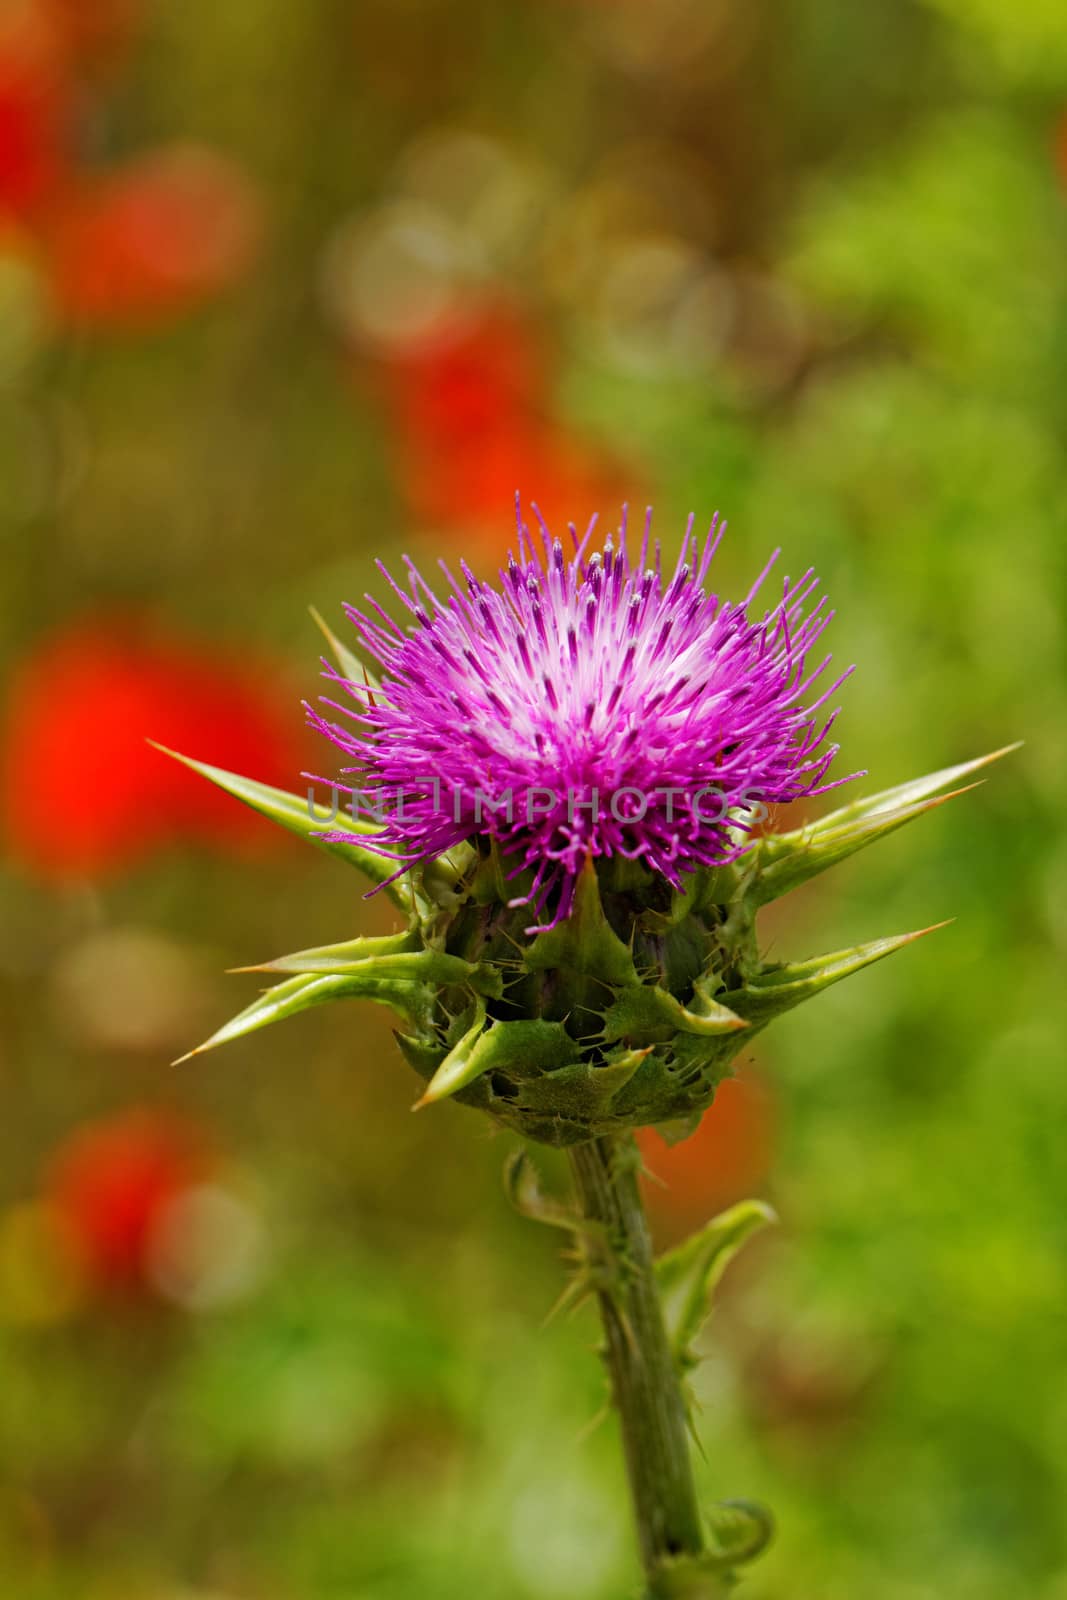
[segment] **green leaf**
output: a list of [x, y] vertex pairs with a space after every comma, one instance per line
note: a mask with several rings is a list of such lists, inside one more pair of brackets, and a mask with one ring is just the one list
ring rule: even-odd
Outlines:
[[650, 1053], [650, 1049], [634, 1051], [621, 1050], [603, 1064], [573, 1059], [561, 1066], [513, 1080], [512, 1102], [524, 1111], [535, 1111], [564, 1123], [578, 1123], [588, 1127], [595, 1127], [611, 1117], [616, 1099], [630, 1082]]
[[801, 828], [779, 835], [766, 835], [744, 857], [744, 894], [751, 905], [760, 906], [788, 892], [870, 844], [894, 832], [908, 822], [976, 787], [974, 783], [951, 787], [1019, 746], [1013, 745], [976, 760], [951, 767], [852, 803]]
[[606, 1106], [632, 1079], [655, 1047], [647, 1046], [639, 1049], [627, 1049], [623, 1047], [610, 1054], [602, 1064], [593, 1069], [595, 1082]]
[[407, 931], [396, 935], [378, 936], [361, 936], [349, 940], [295, 952], [264, 963], [230, 969], [238, 973], [275, 971], [295, 973], [321, 972], [326, 973], [347, 972], [368, 961], [419, 949], [420, 941], [417, 932]]
[[652, 1571], [646, 1600], [727, 1600], [738, 1580], [733, 1568], [749, 1563], [764, 1552], [773, 1538], [775, 1529], [773, 1516], [767, 1508], [754, 1502], [739, 1499], [718, 1501], [710, 1508], [707, 1518], [708, 1548], [700, 1554], [662, 1558]]
[[505, 1162], [504, 1175], [505, 1191], [513, 1207], [528, 1219], [573, 1232], [581, 1232], [587, 1221], [574, 1208], [546, 1195], [541, 1185], [540, 1176], [532, 1160], [526, 1152], [520, 1149], [511, 1153]]
[[363, 998], [387, 1004], [415, 1021], [425, 1017], [433, 1000], [426, 991], [411, 983], [387, 983], [366, 975], [353, 974], [344, 976], [322, 975], [297, 975], [266, 991], [251, 1004], [202, 1044], [178, 1060], [184, 1061], [313, 1007], [336, 1000]]
[[447, 1054], [447, 1050], [440, 1045], [436, 1035], [426, 1036], [409, 1035], [395, 1029], [394, 1037], [403, 1058], [424, 1079], [430, 1079]]
[[657, 1260], [656, 1271], [668, 1335], [676, 1361], [683, 1369], [691, 1364], [690, 1347], [710, 1314], [712, 1295], [727, 1266], [747, 1239], [764, 1227], [779, 1220], [771, 1207], [760, 1201], [750, 1200], [739, 1203], [709, 1222], [704, 1227]]
[[648, 1600], [724, 1600], [733, 1593], [737, 1582], [736, 1566], [745, 1566], [763, 1553], [774, 1535], [774, 1519], [766, 1506], [758, 1506], [756, 1501], [729, 1500], [715, 1502], [707, 1515], [707, 1548], [698, 1555], [665, 1555], [649, 1575]]
[[475, 1048], [483, 1034], [486, 1021], [485, 999], [479, 998], [474, 1007], [474, 1021], [448, 1053], [435, 1072], [425, 1091], [412, 1109], [418, 1109], [449, 1097], [476, 1079], [486, 1069], [475, 1060]]
[[948, 924], [943, 922], [914, 932], [872, 941], [854, 948], [798, 962], [767, 968], [742, 988], [726, 992], [723, 999], [754, 1027], [760, 1028], [775, 1017], [812, 997], [837, 982]]
[[741, 1030], [748, 1026], [747, 1021], [720, 1002], [713, 1000], [698, 986], [692, 1007], [687, 1008], [665, 990], [649, 984], [622, 990], [604, 1013], [604, 1042], [624, 1039], [636, 1047], [650, 1043], [665, 1042], [677, 1033], [688, 1033], [705, 1037], [712, 1037]]
[[591, 979], [600, 984], [623, 987], [640, 983], [630, 949], [612, 929], [603, 910], [595, 868], [591, 858], [587, 858], [577, 883], [571, 915], [555, 927], [538, 935], [524, 952], [525, 964], [530, 971], [557, 971], [567, 992], [573, 994], [574, 1003], [582, 1004], [586, 996], [586, 980]]
[[573, 1062], [580, 1048], [561, 1023], [534, 1018], [495, 1022], [479, 1042], [478, 1055], [484, 1070], [499, 1069], [519, 1079], [550, 1073]]
[[774, 1536], [775, 1526], [771, 1512], [759, 1503], [746, 1500], [724, 1500], [713, 1504], [708, 1513], [710, 1560], [728, 1568], [749, 1563], [765, 1551]]
[[682, 1008], [682, 1018], [681, 1031], [704, 1037], [713, 1037], [738, 1031], [747, 1025], [743, 1019], [708, 993], [706, 980], [697, 979], [694, 984], [694, 997], [688, 1007]]
[[[437, 1093], [431, 1093], [456, 1050], [463, 1046], [468, 1034], [464, 1037], [438, 1069], [420, 1105], [466, 1086], [488, 1071], [498, 1071], [507, 1075], [517, 1084], [527, 1080], [546, 1081], [546, 1076], [574, 1063], [579, 1048], [562, 1024], [541, 1019], [525, 1019], [513, 1021], [495, 1021], [472, 1041], [469, 1053], [462, 1058], [462, 1081], [453, 1081], [451, 1069], [445, 1081], [450, 1085]], [[615, 1082], [613, 1092], [619, 1087]]]
[[1022, 747], [1021, 740], [979, 758], [947, 768], [856, 801], [821, 818], [814, 826], [819, 831], [832, 829], [851, 819], [897, 810], [913, 805], [932, 796], [943, 793], [985, 767]]
[[462, 985], [499, 999], [503, 989], [503, 978], [499, 969], [421, 946], [417, 933], [406, 933], [386, 938], [361, 938], [293, 953], [256, 966], [235, 969], [239, 971], [269, 971], [340, 976], [357, 974], [389, 982], [428, 983], [443, 987]]
[[745, 884], [745, 894], [751, 906], [761, 906], [787, 893], [874, 842], [890, 834], [910, 821], [977, 786], [967, 785], [944, 795], [934, 797], [888, 812], [857, 816], [831, 829], [814, 825], [781, 835], [769, 835], [760, 840], [748, 859], [755, 873]]
[[[290, 793], [194, 759], [149, 740], [153, 747], [186, 766], [287, 830], [308, 840], [327, 852], [357, 867], [376, 884], [384, 886], [384, 892], [405, 912], [412, 910], [410, 889], [402, 878], [386, 886], [385, 881], [397, 870], [397, 864], [393, 859], [362, 848], [351, 842], [330, 841], [325, 836], [326, 822], [310, 814], [308, 802]], [[373, 825], [346, 815], [343, 825], [345, 831], [373, 838], [380, 830]]]

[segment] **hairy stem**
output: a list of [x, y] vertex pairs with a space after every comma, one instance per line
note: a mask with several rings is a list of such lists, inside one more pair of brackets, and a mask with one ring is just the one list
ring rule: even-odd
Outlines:
[[601, 1138], [572, 1147], [570, 1159], [583, 1215], [597, 1226], [591, 1237], [605, 1242], [588, 1246], [606, 1342], [605, 1359], [619, 1416], [642, 1561], [655, 1594], [656, 1574], [665, 1561], [702, 1553], [705, 1544], [692, 1470], [685, 1405], [668, 1341], [655, 1276], [650, 1236], [638, 1184], [639, 1156], [631, 1134], [620, 1138]]

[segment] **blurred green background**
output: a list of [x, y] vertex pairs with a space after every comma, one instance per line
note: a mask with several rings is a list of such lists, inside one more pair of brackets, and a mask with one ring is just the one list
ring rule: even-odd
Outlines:
[[697, 1376], [707, 1498], [745, 1494], [775, 1507], [780, 1535], [743, 1590], [757, 1600], [1067, 1600], [1067, 1094], [1065, 1090], [1064, 551], [1067, 532], [1067, 16], [1052, 0], [765, 0], [522, 0], [504, 7], [473, 0], [0, 1], [0, 648], [5, 678], [0, 968], [0, 1592], [14, 1600], [618, 1600], [635, 1582], [624, 1486], [589, 1313], [540, 1326], [562, 1283], [556, 1241], [508, 1212], [499, 1177], [509, 1141], [453, 1105], [411, 1118], [415, 1083], [392, 1046], [388, 1015], [336, 1006], [175, 1070], [166, 1065], [250, 999], [256, 981], [222, 969], [391, 922], [350, 873], [201, 791], [142, 744], [144, 734], [292, 787], [331, 759], [305, 742], [299, 700], [319, 692], [313, 604], [331, 621], [374, 580], [373, 557], [459, 555], [488, 571], [505, 551], [516, 486], [562, 521], [652, 498], [667, 538], [691, 509], [730, 517], [721, 583], [736, 591], [780, 542], [788, 571], [815, 564], [836, 606], [835, 658], [859, 663], [839, 726], [844, 762], [872, 790], [1025, 738], [984, 787], [816, 883], [767, 929], [775, 951], [800, 957], [954, 916], [954, 925], [778, 1025], [686, 1146], [647, 1148], [656, 1231], [664, 1241], [749, 1190], [773, 1200], [783, 1223], [729, 1270]]

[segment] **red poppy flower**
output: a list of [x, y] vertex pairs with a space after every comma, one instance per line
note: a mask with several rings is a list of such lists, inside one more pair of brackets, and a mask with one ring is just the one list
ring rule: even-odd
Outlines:
[[506, 308], [487, 308], [473, 324], [460, 331], [441, 330], [437, 339], [393, 359], [385, 373], [386, 392], [398, 430], [407, 438], [443, 444], [449, 440], [461, 445], [474, 433], [487, 432], [542, 410], [547, 398], [547, 378], [542, 347], [528, 324]]
[[55, 218], [49, 234], [54, 293], [60, 312], [76, 324], [112, 327], [150, 327], [203, 304], [239, 279], [251, 262], [261, 234], [260, 205], [250, 183], [240, 169], [223, 157], [194, 147], [176, 146], [144, 155], [115, 172], [86, 183]]
[[500, 530], [507, 522], [516, 489], [527, 486], [550, 523], [585, 522], [594, 512], [617, 506], [628, 497], [623, 474], [603, 453], [573, 437], [548, 419], [549, 375], [542, 340], [517, 314], [502, 308], [488, 308], [477, 322], [452, 338], [445, 337], [393, 361], [385, 374], [385, 394], [396, 441], [397, 475], [416, 517], [446, 526]]
[[9, 851], [18, 862], [44, 876], [61, 879], [99, 876], [127, 866], [151, 850], [185, 838], [260, 849], [276, 835], [253, 814], [147, 745], [148, 737], [187, 753], [289, 787], [300, 765], [295, 728], [260, 675], [213, 652], [125, 619], [81, 621], [46, 640], [23, 661], [11, 685], [0, 785]]
[[44, 1181], [45, 1203], [55, 1215], [82, 1271], [93, 1287], [128, 1291], [142, 1286], [151, 1246], [169, 1208], [181, 1195], [210, 1175], [215, 1164], [203, 1129], [171, 1113], [143, 1108], [124, 1112], [79, 1129], [55, 1152]]
[[760, 1195], [772, 1167], [775, 1127], [775, 1106], [768, 1082], [748, 1072], [722, 1082], [698, 1129], [688, 1138], [670, 1147], [653, 1128], [639, 1130], [638, 1139], [645, 1163], [656, 1181], [646, 1179], [645, 1194], [651, 1213], [671, 1230], [685, 1231], [742, 1199]]
[[571, 521], [583, 526], [594, 513], [613, 512], [630, 497], [621, 473], [603, 458], [551, 425], [524, 419], [471, 434], [462, 447], [451, 448], [435, 440], [405, 440], [398, 470], [413, 512], [420, 518], [446, 526], [499, 531], [510, 527], [515, 491], [527, 485], [548, 523], [563, 528]]
[[0, 16], [0, 212], [23, 217], [36, 214], [58, 189], [66, 169], [64, 146], [68, 107], [68, 87], [61, 54], [52, 31], [31, 7], [18, 7], [13, 14]]

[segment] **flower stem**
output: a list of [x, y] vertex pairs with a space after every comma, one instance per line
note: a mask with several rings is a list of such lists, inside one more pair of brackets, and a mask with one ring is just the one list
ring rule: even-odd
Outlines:
[[571, 1164], [583, 1215], [597, 1227], [594, 1237], [605, 1242], [588, 1246], [606, 1342], [604, 1354], [620, 1422], [641, 1556], [653, 1593], [657, 1592], [656, 1576], [663, 1564], [703, 1552], [705, 1543], [691, 1463], [686, 1408], [667, 1335], [654, 1270], [651, 1242], [638, 1183], [640, 1160], [632, 1134], [621, 1137], [604, 1137], [571, 1147]]

